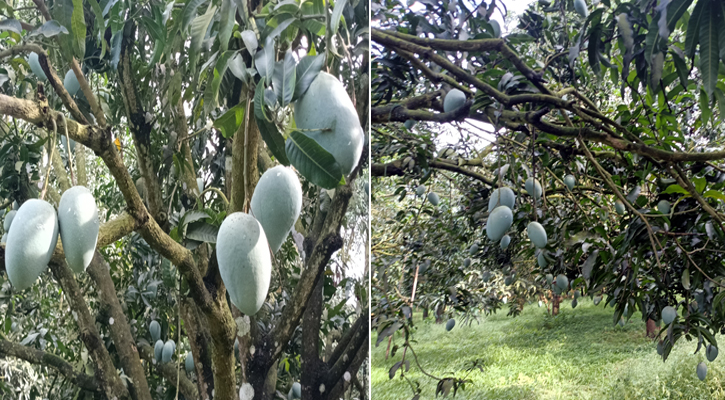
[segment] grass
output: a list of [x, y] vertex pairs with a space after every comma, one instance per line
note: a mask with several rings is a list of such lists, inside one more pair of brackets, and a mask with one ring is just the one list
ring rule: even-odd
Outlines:
[[[414, 320], [418, 328], [413, 337], [419, 342], [413, 345], [422, 366], [427, 372], [439, 377], [455, 375], [463, 378], [465, 366], [475, 359], [484, 360], [484, 370], [471, 373], [469, 377], [473, 382], [456, 395], [457, 399], [667, 399], [725, 399], [725, 369], [722, 364], [725, 354], [711, 363], [706, 361], [703, 349], [694, 355], [697, 343], [680, 339], [665, 364], [657, 354], [655, 343], [645, 337], [645, 324], [637, 312], [624, 327], [612, 326], [612, 308], [593, 305], [592, 300], [581, 298], [576, 309], [572, 309], [569, 301], [562, 302], [560, 316], [550, 317], [545, 309], [535, 305], [527, 306], [518, 318], [506, 317], [505, 312], [483, 318], [469, 326], [458, 325], [448, 333], [443, 324], [435, 324], [432, 318], [423, 321], [420, 313], [415, 313]], [[402, 350], [385, 361], [387, 339], [375, 348], [376, 335], [374, 333], [372, 355], [372, 400], [400, 400], [413, 398], [409, 383], [398, 374], [393, 380], [389, 380], [388, 369], [402, 358]], [[434, 399], [437, 382], [424, 376], [408, 352], [406, 359], [411, 359], [411, 367], [406, 377], [420, 383], [423, 390], [420, 399]], [[708, 364], [707, 379], [703, 382], [696, 377], [696, 366], [701, 360]], [[393, 342], [401, 346], [404, 340], [397, 334]]]

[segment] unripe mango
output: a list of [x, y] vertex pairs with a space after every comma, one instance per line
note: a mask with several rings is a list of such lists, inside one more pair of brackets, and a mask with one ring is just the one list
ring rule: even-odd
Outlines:
[[562, 274], [558, 274], [556, 278], [556, 285], [559, 289], [563, 291], [567, 289], [568, 285], [569, 284], [568, 279], [565, 275]]
[[197, 188], [200, 194], [203, 192], [204, 188], [204, 182], [203, 178], [197, 178], [196, 180], [197, 184]]
[[540, 251], [537, 257], [537, 262], [539, 266], [539, 267], [544, 268], [548, 265], [548, 262], [545, 257], [543, 251], [541, 253]]
[[13, 286], [18, 290], [23, 290], [31, 286], [39, 276], [47, 267], [57, 243], [59, 227], [55, 210], [52, 205], [42, 200], [30, 199], [23, 204], [18, 211], [8, 232], [5, 257], [6, 270]]
[[704, 362], [700, 362], [697, 366], [696, 368], [696, 372], [698, 377], [701, 381], [705, 381], [707, 374], [707, 366]]
[[38, 79], [43, 80], [47, 80], [47, 77], [39, 62], [39, 57], [37, 53], [31, 52], [28, 57], [28, 61], [31, 71], [35, 74]]
[[164, 342], [160, 339], [156, 341], [154, 348], [154, 356], [157, 362], [161, 362], [162, 360], [163, 351], [164, 347]]
[[77, 93], [80, 88], [80, 84], [73, 70], [72, 69], [67, 71], [64, 80], [64, 86], [68, 93], [73, 96]]
[[493, 35], [495, 38], [499, 38], [501, 34], [501, 28], [499, 23], [498, 22], [498, 21], [492, 19], [488, 21], [491, 25], [493, 30]]
[[545, 279], [546, 277], [547, 284], [551, 285], [554, 279], [552, 274], [546, 274]]
[[469, 253], [470, 255], [474, 255], [478, 252], [479, 248], [478, 244], [474, 243], [469, 249]]
[[588, 15], [588, 11], [587, 6], [585, 2], [585, 0], [574, 0], [574, 8], [577, 13], [583, 18], [586, 18]]
[[669, 325], [671, 323], [675, 320], [677, 316], [677, 312], [675, 308], [670, 306], [667, 306], [663, 308], [661, 315], [662, 315], [662, 319], [665, 325]]
[[569, 190], [573, 190], [574, 186], [575, 186], [576, 180], [574, 176], [570, 174], [566, 176], [565, 176], [563, 181], [568, 188]]
[[428, 194], [428, 199], [430, 203], [434, 206], [436, 206], [438, 205], [440, 201], [439, 197], [436, 193], [432, 192]]
[[273, 253], [278, 251], [291, 231], [300, 214], [302, 206], [302, 189], [296, 173], [289, 168], [280, 165], [266, 171], [259, 180], [251, 199], [251, 213], [260, 223], [266, 235], [267, 240]]
[[498, 241], [503, 237], [511, 226], [513, 221], [513, 215], [511, 209], [505, 206], [499, 206], [494, 209], [489, 216], [486, 227], [486, 232], [489, 239], [493, 241]]
[[538, 180], [534, 180], [533, 178], [528, 178], [525, 182], [525, 189], [528, 194], [538, 200], [541, 196], [543, 192], [542, 188]]
[[471, 259], [470, 258], [466, 258], [465, 260], [464, 258], [464, 261], [463, 265], [465, 268], [469, 267], [471, 263]]
[[85, 186], [76, 186], [64, 192], [58, 206], [58, 219], [61, 240], [68, 265], [74, 272], [79, 273], [83, 272], [91, 262], [95, 252], [100, 225], [96, 203], [91, 192]]
[[421, 196], [422, 196], [425, 194], [426, 188], [424, 185], [419, 185], [416, 189], [416, 195]]
[[17, 212], [16, 210], [10, 210], [5, 217], [3, 224], [4, 231], [7, 232], [9, 231], [13, 220]]
[[453, 89], [447, 93], [444, 99], [443, 107], [445, 113], [451, 112], [461, 107], [465, 104], [466, 100], [466, 96], [461, 90], [457, 89]]
[[536, 247], [541, 248], [545, 247], [547, 243], [547, 235], [545, 230], [541, 224], [537, 222], [533, 221], [528, 224], [527, 229], [528, 236], [531, 241]]
[[410, 120], [406, 120], [404, 124], [405, 128], [409, 130], [415, 125], [415, 120], [409, 119]]
[[242, 312], [250, 316], [256, 314], [262, 306], [267, 295], [271, 278], [271, 271], [272, 267], [269, 246], [264, 231], [260, 223], [250, 215], [240, 212], [236, 212], [227, 216], [220, 227], [217, 238], [217, 258], [220, 274], [230, 296], [232, 303]]
[[717, 358], [718, 354], [718, 349], [717, 347], [712, 345], [713, 344], [708, 344], [706, 348], [706, 357], [710, 363], [711, 362], [712, 362]]
[[505, 206], [513, 210], [515, 203], [515, 199], [516, 197], [512, 189], [508, 187], [503, 187], [493, 191], [489, 200], [488, 211], [490, 212], [498, 206]]
[[296, 125], [300, 132], [311, 138], [332, 155], [341, 167], [344, 175], [348, 175], [357, 164], [362, 152], [364, 137], [364, 133], [356, 110], [342, 83], [335, 77], [325, 72], [320, 72], [310, 85], [307, 91], [294, 105], [294, 116]]
[[455, 319], [452, 318], [448, 320], [446, 324], [446, 329], [447, 331], [451, 331], [454, 328], [455, 324]]
[[620, 200], [616, 200], [615, 203], [615, 211], [620, 215], [624, 215], [626, 210], [625, 206]]
[[175, 344], [173, 340], [169, 340], [164, 344], [162, 354], [162, 363], [166, 363], [170, 362], [174, 353], [175, 349]]
[[301, 399], [302, 394], [301, 393], [301, 386], [299, 382], [294, 382], [292, 386], [291, 391], [292, 399]]
[[500, 243], [500, 248], [503, 250], [507, 249], [508, 245], [509, 246], [511, 239], [509, 235], [506, 235], [502, 237]]
[[161, 329], [160, 324], [156, 321], [154, 320], [150, 323], [149, 328], [149, 332], [151, 336], [153, 342], [159, 341], [161, 333]]
[[194, 371], [195, 367], [194, 362], [193, 355], [191, 351], [189, 351], [185, 359], [185, 368], [187, 372], [187, 373], [191, 373]]
[[671, 209], [671, 206], [668, 200], [660, 200], [662, 201], [658, 202], [657, 207], [658, 211], [663, 214], [669, 214]]

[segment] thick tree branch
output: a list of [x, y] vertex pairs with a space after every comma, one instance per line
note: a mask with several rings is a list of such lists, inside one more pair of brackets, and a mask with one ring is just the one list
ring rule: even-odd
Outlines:
[[[329, 369], [324, 380], [326, 387], [333, 387], [337, 382], [341, 381], [345, 372], [349, 372], [351, 375], [355, 375], [360, 367], [354, 368], [354, 358], [363, 347], [367, 350], [370, 335], [369, 326], [369, 311], [366, 309], [358, 318], [350, 329], [351, 335], [348, 340], [341, 340], [328, 363]], [[342, 347], [342, 351], [337, 351]]]
[[50, 367], [58, 372], [75, 385], [85, 390], [96, 392], [100, 392], [100, 386], [94, 377], [78, 371], [70, 364], [60, 357], [53, 354], [48, 353], [5, 340], [0, 340], [0, 355], [15, 357], [26, 361], [30, 363]]
[[136, 400], [152, 400], [151, 393], [146, 379], [127, 319], [123, 311], [109, 272], [110, 268], [98, 251], [96, 251], [87, 271], [94, 283], [100, 300], [103, 307], [108, 309], [113, 322], [109, 322], [109, 329], [116, 348], [116, 353], [125, 372], [131, 379], [133, 383], [128, 386], [132, 397]]
[[128, 391], [122, 382], [95, 324], [95, 319], [92, 317], [72, 271], [64, 262], [57, 262], [51, 261], [50, 268], [68, 300], [79, 328], [79, 336], [89, 351], [92, 358], [97, 363], [96, 376], [104, 392], [109, 399], [116, 397], [121, 400], [131, 399]]

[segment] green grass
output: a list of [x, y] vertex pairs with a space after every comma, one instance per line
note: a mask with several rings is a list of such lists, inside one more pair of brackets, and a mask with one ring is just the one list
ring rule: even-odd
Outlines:
[[[464, 374], [462, 369], [473, 360], [480, 359], [485, 363], [484, 372], [476, 371], [468, 377], [474, 382], [457, 394], [456, 399], [718, 399], [725, 399], [725, 369], [722, 365], [725, 354], [709, 364], [707, 378], [703, 383], [696, 376], [696, 365], [705, 359], [704, 348], [695, 355], [696, 341], [679, 340], [665, 364], [657, 354], [655, 343], [645, 337], [645, 325], [638, 313], [623, 327], [612, 325], [612, 308], [593, 305], [592, 300], [581, 298], [576, 309], [572, 309], [569, 301], [562, 302], [560, 316], [549, 317], [544, 307], [527, 306], [518, 318], [506, 317], [505, 310], [467, 326], [458, 325], [450, 332], [446, 332], [443, 324], [435, 324], [432, 318], [423, 321], [419, 312], [413, 317], [417, 327], [414, 337], [418, 342], [414, 347], [422, 366], [427, 372], [439, 377]], [[400, 400], [413, 398], [409, 384], [397, 374], [393, 380], [389, 380], [388, 369], [402, 358], [402, 350], [385, 361], [387, 339], [375, 348], [376, 335], [374, 333], [372, 357], [372, 400]], [[408, 352], [412, 365], [406, 377], [420, 383], [423, 391], [420, 399], [434, 399], [436, 382], [424, 376]], [[402, 346], [404, 340], [397, 334], [393, 342]]]

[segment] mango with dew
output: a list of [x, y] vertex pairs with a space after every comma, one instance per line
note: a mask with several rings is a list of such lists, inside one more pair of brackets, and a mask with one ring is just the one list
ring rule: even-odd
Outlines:
[[575, 186], [576, 180], [574, 176], [570, 174], [566, 176], [565, 176], [563, 181], [569, 190], [573, 190], [574, 186]]
[[528, 194], [533, 197], [537, 200], [542, 196], [543, 190], [541, 185], [538, 180], [536, 180], [533, 178], [528, 178], [525, 182], [525, 189]]
[[311, 138], [332, 155], [340, 166], [344, 175], [350, 174], [358, 162], [362, 152], [365, 136], [356, 110], [342, 83], [335, 77], [325, 72], [320, 72], [312, 82], [303, 96], [294, 103], [294, 117], [296, 125], [300, 132]]
[[42, 273], [46, 270], [57, 243], [59, 227], [56, 212], [52, 205], [42, 200], [30, 199], [21, 206], [14, 218], [8, 232], [5, 255], [5, 265], [11, 283], [18, 290], [23, 290], [30, 287]]
[[259, 180], [251, 199], [251, 213], [260, 223], [266, 235], [267, 240], [273, 253], [277, 252], [285, 241], [300, 215], [302, 207], [302, 190], [300, 182], [295, 172], [289, 168], [279, 165], [266, 171]]
[[268, 241], [261, 225], [253, 216], [240, 212], [236, 212], [227, 216], [222, 223], [217, 236], [217, 258], [220, 274], [230, 296], [232, 303], [242, 312], [251, 316], [257, 313], [262, 306], [266, 298], [270, 283], [272, 267]]
[[99, 233], [100, 223], [98, 216], [98, 210], [92, 193], [85, 186], [76, 186], [64, 192], [58, 206], [58, 220], [62, 245], [68, 265], [76, 273], [82, 272], [87, 268], [94, 256]]
[[488, 207], [488, 211], [490, 212], [498, 206], [506, 206], [511, 209], [513, 209], [515, 204], [515, 199], [516, 197], [512, 189], [508, 187], [502, 187], [493, 191], [489, 200]]
[[76, 94], [80, 88], [80, 84], [73, 70], [68, 70], [64, 78], [64, 86], [67, 92], [72, 96]]
[[457, 89], [453, 89], [447, 93], [444, 99], [443, 105], [444, 111], [446, 113], [454, 111], [464, 105], [466, 101], [466, 96], [461, 90]]
[[542, 248], [546, 246], [548, 241], [547, 235], [545, 230], [543, 226], [539, 223], [535, 221], [531, 221], [527, 227], [528, 236], [532, 243], [538, 248]]
[[486, 227], [486, 232], [489, 239], [493, 241], [499, 241], [506, 233], [511, 226], [513, 221], [513, 214], [510, 208], [503, 206], [499, 206], [494, 209], [489, 216]]

